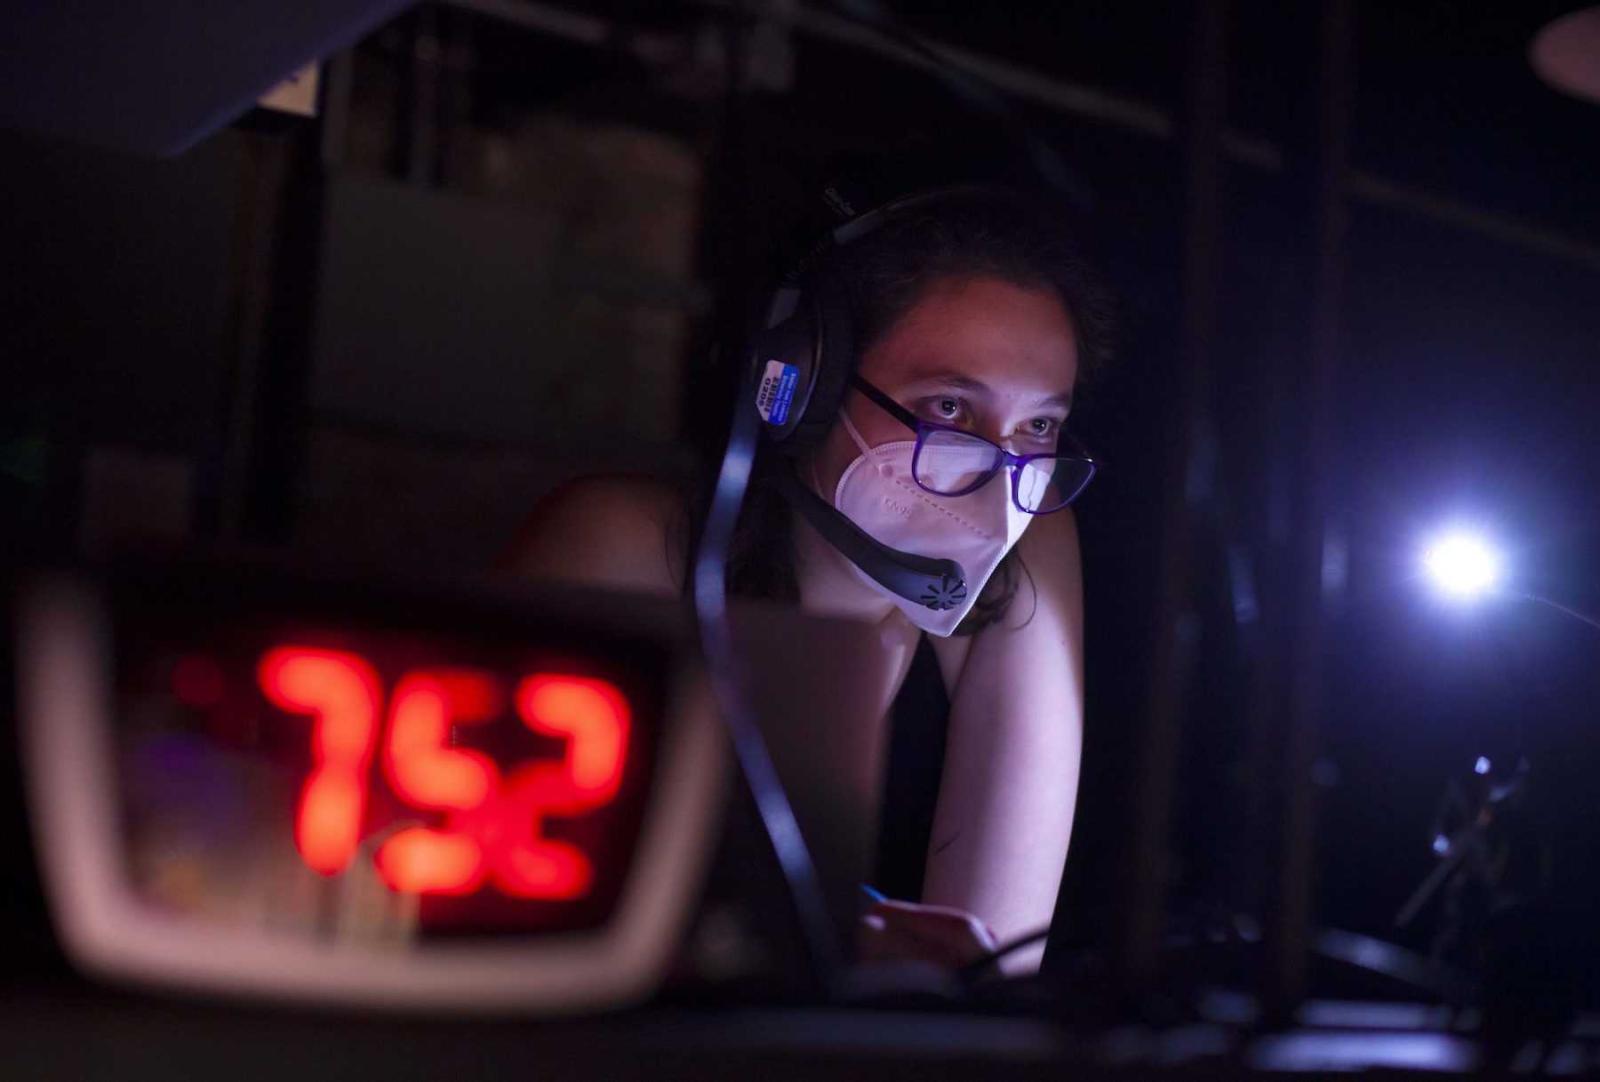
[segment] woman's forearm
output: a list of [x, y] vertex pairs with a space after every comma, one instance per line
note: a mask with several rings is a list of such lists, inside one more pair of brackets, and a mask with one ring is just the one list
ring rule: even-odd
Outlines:
[[[1081, 743], [1081, 727], [1075, 718], [1050, 724], [1037, 719], [989, 728], [983, 733], [964, 734], [953, 730], [925, 878], [924, 901], [969, 910], [989, 924], [1002, 944], [1047, 926], [1053, 914], [1072, 830]], [[1007, 967], [1012, 973], [1036, 966], [1042, 948], [1021, 952]]]

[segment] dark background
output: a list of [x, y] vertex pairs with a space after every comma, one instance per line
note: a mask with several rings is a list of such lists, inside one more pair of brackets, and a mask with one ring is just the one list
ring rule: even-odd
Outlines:
[[[463, 8], [423, 6], [336, 58], [340, 129], [256, 114], [169, 159], [108, 151], [23, 132], [0, 133], [7, 182], [0, 231], [12, 273], [0, 307], [0, 465], [13, 561], [148, 540], [261, 544], [390, 570], [493, 567], [540, 495], [563, 477], [595, 467], [694, 477], [726, 423], [726, 382], [705, 346], [790, 254], [812, 184], [835, 154], [931, 143], [969, 150], [994, 143], [996, 121], [959, 103], [929, 74], [823, 38], [795, 37], [790, 77], [758, 70], [753, 92], [730, 106], [719, 67], [692, 61], [726, 42], [721, 22], [689, 7], [611, 3], [583, 9], [632, 29], [594, 48]], [[1596, 408], [1600, 111], [1539, 83], [1524, 56], [1533, 33], [1570, 4], [1358, 3], [1348, 264], [1336, 390], [1330, 538], [1344, 572], [1331, 589], [1317, 768], [1317, 921], [1385, 936], [1408, 891], [1427, 871], [1435, 801], [1478, 758], [1531, 760], [1555, 855], [1554, 888], [1581, 939], [1595, 898], [1598, 635], [1547, 610], [1506, 603], [1464, 613], [1429, 602], [1414, 582], [1416, 544], [1440, 520], [1481, 520], [1511, 549], [1517, 577], [1573, 604], [1599, 600]], [[1205, 414], [1216, 452], [1211, 496], [1194, 537], [1192, 608], [1201, 642], [1185, 683], [1179, 792], [1167, 863], [1175, 913], [1258, 905], [1246, 685], [1251, 661], [1227, 569], [1272, 528], [1274, 434], [1298, 423], [1274, 389], [1299, 377], [1292, 265], [1306, 230], [1280, 159], [1309, 126], [1310, 6], [1235, 3], [1228, 36], [1228, 127], [1254, 152], [1226, 168], [1217, 368]], [[1130, 792], [1145, 709], [1161, 518], [1176, 371], [1182, 193], [1178, 143], [1158, 132], [1024, 102], [1015, 113], [1060, 152], [1083, 199], [1073, 212], [1122, 305], [1119, 355], [1084, 396], [1079, 432], [1107, 465], [1078, 508], [1087, 590], [1088, 726], [1078, 823], [1063, 893], [1062, 928], [1092, 942], [1108, 927], [1120, 867], [1162, 856], [1127, 850]], [[1188, 4], [891, 5], [907, 29], [1141, 107], [1157, 128], [1181, 115]], [[687, 44], [679, 61], [642, 62], [632, 45], [647, 39]], [[1398, 938], [1426, 948], [1432, 916]]]

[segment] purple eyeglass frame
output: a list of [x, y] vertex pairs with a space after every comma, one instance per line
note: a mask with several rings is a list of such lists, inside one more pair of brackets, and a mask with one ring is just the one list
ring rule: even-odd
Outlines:
[[[1013, 504], [1024, 513], [1035, 515], [1054, 513], [1071, 505], [1084, 490], [1097, 472], [1098, 466], [1077, 441], [1063, 431], [1057, 439], [1068, 441], [1069, 451], [1018, 455], [978, 435], [956, 427], [922, 420], [860, 375], [852, 375], [850, 384], [871, 401], [917, 434], [912, 466], [913, 481], [923, 490], [935, 495], [958, 497], [970, 494], [989, 482], [1004, 468], [1010, 467], [1010, 492]], [[920, 482], [918, 466], [926, 435], [936, 431], [948, 431], [990, 445], [999, 456], [993, 468], [976, 482], [956, 492], [940, 492]], [[1068, 498], [1058, 505], [1047, 509], [1031, 510], [1022, 504], [1018, 487], [1021, 468], [1039, 459], [1062, 459], [1083, 463], [1088, 469], [1082, 482]]]

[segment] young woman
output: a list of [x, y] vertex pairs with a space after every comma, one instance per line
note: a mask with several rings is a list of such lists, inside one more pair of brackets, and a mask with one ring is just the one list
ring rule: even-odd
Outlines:
[[[844, 286], [856, 331], [856, 373], [830, 432], [819, 444], [797, 455], [762, 452], [731, 557], [731, 592], [794, 599], [806, 610], [872, 621], [882, 628], [881, 697], [873, 711], [894, 723], [877, 884], [894, 899], [874, 906], [863, 919], [860, 950], [867, 959], [918, 958], [955, 966], [1050, 923], [1072, 829], [1082, 731], [1082, 623], [1078, 540], [1068, 504], [1093, 470], [1065, 433], [1075, 386], [1103, 354], [1104, 304], [1067, 239], [1052, 220], [1018, 199], [977, 196], [925, 202], [829, 255], [828, 273]], [[518, 563], [529, 574], [682, 595], [695, 517], [681, 493], [640, 479], [610, 478], [574, 482], [547, 501]], [[898, 551], [958, 560], [967, 572], [967, 596], [949, 608], [934, 610], [885, 589], [817, 531], [783, 491], [784, 471], [869, 535]], [[1036, 968], [1042, 946], [1008, 961], [1012, 972]]]

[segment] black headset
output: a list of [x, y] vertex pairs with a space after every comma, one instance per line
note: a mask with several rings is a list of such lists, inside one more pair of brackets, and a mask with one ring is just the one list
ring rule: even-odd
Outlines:
[[[847, 220], [830, 231], [773, 295], [767, 308], [764, 327], [752, 339], [746, 387], [738, 408], [755, 408], [760, 413], [767, 441], [790, 456], [817, 446], [835, 424], [859, 360], [852, 300], [837, 270], [837, 251], [873, 233], [895, 219], [944, 202], [1016, 200], [1016, 193], [993, 185], [965, 184], [918, 191], [858, 214], [836, 186], [823, 192], [831, 208]], [[959, 606], [967, 597], [967, 573], [956, 560], [919, 556], [878, 542], [794, 476], [792, 469], [778, 470], [778, 485], [784, 497], [823, 537], [873, 579], [897, 595], [938, 612]]]

